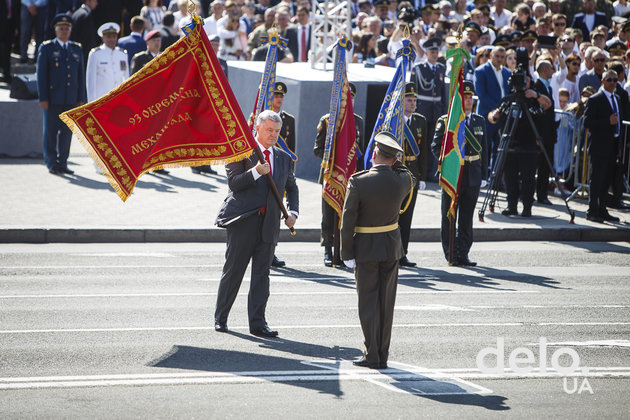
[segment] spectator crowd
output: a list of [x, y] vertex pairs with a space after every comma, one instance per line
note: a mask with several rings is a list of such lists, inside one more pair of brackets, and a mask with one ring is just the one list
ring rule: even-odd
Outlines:
[[[513, 0], [410, 0], [350, 0], [354, 48], [351, 61], [369, 66], [395, 66], [397, 53], [408, 25], [410, 41], [417, 54], [411, 79], [416, 85], [418, 112], [427, 118], [428, 138], [432, 140], [437, 119], [446, 112], [444, 105], [448, 97], [448, 77], [450, 64], [445, 56], [446, 49], [456, 44], [461, 33], [460, 45], [472, 55], [465, 65], [465, 78], [473, 82], [477, 98], [476, 112], [486, 118], [512, 90], [508, 81], [517, 64], [518, 47], [527, 50], [528, 62], [527, 70], [532, 88], [539, 80], [537, 92], [549, 97], [552, 108], [574, 113], [578, 118], [583, 114], [587, 98], [605, 87], [605, 74], [610, 71], [617, 75], [614, 91], [619, 98], [619, 120], [630, 120], [630, 82], [627, 77], [630, 63], [630, 3], [626, 0], [548, 0], [517, 2]], [[204, 29], [213, 43], [226, 72], [230, 60], [265, 60], [267, 46], [261, 45], [260, 37], [275, 25], [280, 35], [288, 39], [288, 46], [279, 53], [280, 62], [304, 62], [312, 58], [311, 35], [314, 14], [310, 0], [193, 0], [0, 0], [0, 59], [5, 80], [11, 79], [10, 53], [18, 53], [22, 63], [35, 62], [40, 45], [46, 40], [55, 38], [54, 17], [66, 13], [72, 21], [70, 40], [82, 45], [85, 72], [91, 51], [103, 45], [111, 46], [102, 35], [103, 25], [114, 23], [118, 47], [127, 53], [127, 64], [116, 64], [123, 74], [131, 74], [182, 36], [182, 27], [191, 20], [188, 7], [192, 3], [204, 21]], [[487, 121], [486, 130], [491, 164], [496, 156], [500, 127]], [[538, 175], [544, 182], [537, 187], [539, 203], [546, 204], [548, 170]], [[553, 157], [558, 135], [545, 133], [546, 148]], [[429, 156], [429, 180], [435, 180], [436, 161]], [[612, 205], [624, 206], [618, 194]], [[557, 129], [566, 131], [566, 125], [557, 120]], [[143, 60], [133, 58], [144, 53]]]

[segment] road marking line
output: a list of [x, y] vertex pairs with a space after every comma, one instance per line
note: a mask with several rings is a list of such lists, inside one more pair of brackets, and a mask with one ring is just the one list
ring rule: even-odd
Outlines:
[[[101, 298], [124, 297], [171, 297], [208, 296], [216, 296], [218, 292], [175, 292], [171, 293], [119, 293], [101, 294], [97, 293], [87, 294], [46, 294], [0, 295], [0, 299], [32, 299], [65, 298]], [[465, 290], [417, 291], [419, 290], [403, 291], [398, 290], [397, 295], [437, 294], [533, 294], [540, 293], [540, 291], [500, 290], [474, 290], [476, 291]], [[350, 290], [338, 291], [315, 291], [293, 292], [272, 292], [271, 296], [294, 295], [356, 295], [356, 291], [354, 288]], [[247, 296], [248, 292], [240, 292], [238, 296]]]
[[[601, 322], [579, 323], [556, 322], [538, 323], [510, 322], [503, 323], [426, 323], [404, 324], [394, 324], [393, 328], [432, 328], [436, 327], [440, 328], [449, 327], [475, 327], [534, 326], [607, 326], [630, 325], [630, 322]], [[213, 327], [205, 326], [200, 326], [196, 327], [132, 327], [110, 328], [95, 328], [41, 329], [19, 330], [0, 330], [0, 334], [54, 333], [91, 332], [124, 332], [147, 331], [204, 331], [213, 330]], [[360, 324], [339, 324], [337, 325], [295, 325], [275, 326], [275, 328], [283, 330], [318, 329], [337, 329], [360, 328]], [[230, 327], [231, 330], [249, 330], [249, 327], [242, 326]]]

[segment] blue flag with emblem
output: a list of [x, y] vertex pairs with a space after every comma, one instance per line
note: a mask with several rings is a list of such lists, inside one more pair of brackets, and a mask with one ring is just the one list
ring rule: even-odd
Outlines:
[[408, 39], [403, 39], [403, 46], [398, 52], [396, 58], [401, 57], [394, 76], [389, 86], [379, 112], [377, 121], [375, 125], [369, 142], [364, 154], [364, 168], [369, 169], [372, 165], [372, 153], [374, 146], [374, 138], [378, 133], [387, 132], [393, 135], [398, 141], [401, 146], [403, 141], [407, 142], [415, 153], [418, 149], [416, 142], [411, 132], [405, 133], [409, 130], [404, 121], [404, 99], [406, 72], [408, 68], [415, 58], [415, 53]]
[[[253, 128], [257, 117], [261, 112], [272, 108], [276, 79], [276, 69], [278, 54], [278, 47], [286, 48], [288, 40], [279, 36], [276, 28], [270, 28], [268, 33], [260, 36], [261, 45], [269, 44], [269, 46], [266, 58], [265, 67], [261, 77], [261, 82], [259, 87], [250, 125]], [[285, 139], [280, 136], [278, 138], [277, 145], [289, 155], [293, 161], [297, 161], [297, 156], [289, 148], [286, 143]]]

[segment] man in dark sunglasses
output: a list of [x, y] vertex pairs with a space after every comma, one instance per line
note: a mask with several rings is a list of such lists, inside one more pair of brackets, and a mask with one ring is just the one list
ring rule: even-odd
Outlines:
[[610, 215], [606, 207], [607, 191], [612, 180], [617, 152], [617, 146], [621, 133], [621, 117], [623, 111], [619, 96], [615, 94], [619, 75], [615, 71], [610, 70], [604, 73], [602, 79], [602, 89], [590, 97], [586, 103], [584, 125], [592, 133], [588, 145], [588, 151], [591, 163], [591, 177], [589, 187], [589, 208], [586, 215], [587, 220], [599, 223], [608, 222], [619, 222], [619, 218]]
[[601, 82], [605, 69], [607, 59], [604, 53], [600, 50], [592, 55], [593, 68], [581, 76], [578, 83], [580, 92], [584, 87], [591, 86], [597, 90], [601, 87]]

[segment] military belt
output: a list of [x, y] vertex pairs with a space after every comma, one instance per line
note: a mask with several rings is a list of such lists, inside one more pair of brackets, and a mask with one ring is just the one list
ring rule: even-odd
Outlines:
[[435, 97], [433, 96], [417, 95], [417, 99], [420, 100], [424, 101], [437, 102], [441, 102], [441, 96], [437, 96]]
[[356, 233], [383, 233], [392, 231], [397, 229], [398, 227], [398, 223], [382, 226], [369, 227], [355, 226], [354, 231]]
[[414, 161], [418, 158], [415, 156], [405, 156], [404, 159], [406, 161]]
[[464, 160], [468, 162], [471, 162], [476, 161], [480, 159], [480, 156], [478, 155], [466, 155], [465, 157], [464, 155]]

